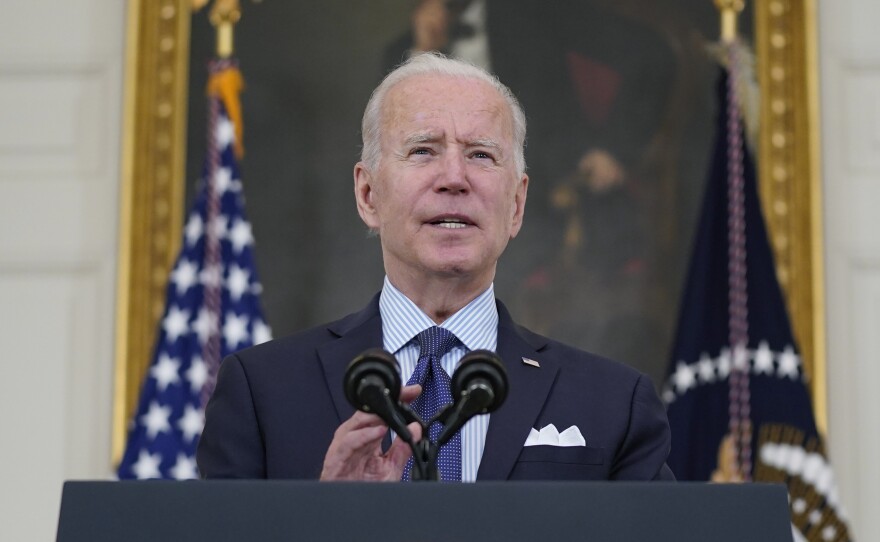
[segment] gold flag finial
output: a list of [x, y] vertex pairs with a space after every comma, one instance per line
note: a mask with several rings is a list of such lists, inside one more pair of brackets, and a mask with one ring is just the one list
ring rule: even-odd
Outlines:
[[729, 43], [737, 39], [738, 35], [737, 26], [737, 21], [739, 14], [745, 9], [745, 0], [714, 0], [714, 3], [721, 13], [721, 41], [725, 43]]
[[[240, 0], [215, 0], [214, 1], [209, 13], [209, 20], [216, 30], [217, 40], [216, 53], [219, 58], [229, 58], [232, 54], [234, 49], [233, 45], [234, 41], [233, 28], [236, 23], [241, 19]], [[210, 0], [192, 0], [193, 11], [198, 11], [207, 4]]]

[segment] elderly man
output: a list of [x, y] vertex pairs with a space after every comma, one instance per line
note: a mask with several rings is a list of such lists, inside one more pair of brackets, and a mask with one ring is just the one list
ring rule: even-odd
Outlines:
[[[316, 478], [327, 480], [409, 480], [412, 465], [409, 447], [400, 439], [392, 440], [384, 423], [375, 415], [354, 411], [343, 394], [342, 379], [347, 363], [366, 348], [382, 346], [397, 358], [405, 385], [401, 398], [420, 412], [450, 398], [449, 377], [464, 354], [477, 348], [497, 351], [507, 368], [510, 389], [506, 404], [494, 413], [473, 418], [438, 451], [442, 480], [556, 479], [579, 480], [648, 480], [673, 478], [665, 462], [671, 442], [665, 414], [648, 378], [627, 367], [544, 338], [517, 326], [492, 291], [498, 258], [522, 226], [528, 186], [524, 157], [525, 115], [510, 91], [493, 76], [471, 65], [430, 54], [416, 56], [388, 75], [374, 92], [364, 113], [362, 161], [353, 168], [358, 212], [366, 225], [380, 236], [386, 275], [382, 290], [365, 309], [335, 322], [237, 353], [222, 362], [216, 390], [208, 406], [197, 460], [203, 477]], [[409, 426], [416, 439], [422, 435], [418, 425]]]

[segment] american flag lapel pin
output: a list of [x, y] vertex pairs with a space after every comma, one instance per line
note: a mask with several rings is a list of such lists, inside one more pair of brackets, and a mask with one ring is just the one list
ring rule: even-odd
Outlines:
[[520, 358], [522, 359], [523, 364], [524, 364], [538, 368], [540, 368], [540, 363], [532, 359], [525, 357]]

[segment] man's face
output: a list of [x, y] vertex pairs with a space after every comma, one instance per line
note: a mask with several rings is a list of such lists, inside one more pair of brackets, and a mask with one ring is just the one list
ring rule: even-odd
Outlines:
[[496, 263], [510, 239], [516, 235], [521, 227], [529, 177], [517, 174], [515, 165], [512, 119], [504, 99], [487, 83], [475, 79], [433, 75], [410, 77], [391, 88], [384, 103], [381, 134], [381, 159], [376, 171], [369, 171], [362, 162], [355, 166], [355, 188], [359, 213], [367, 226], [379, 232], [386, 271], [391, 278], [417, 284], [421, 281], [457, 277], [488, 284], [494, 277]]

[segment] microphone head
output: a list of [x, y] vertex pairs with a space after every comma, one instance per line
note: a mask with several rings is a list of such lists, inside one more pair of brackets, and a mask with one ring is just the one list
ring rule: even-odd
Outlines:
[[361, 383], [367, 380], [374, 381], [378, 380], [382, 386], [386, 387], [392, 400], [396, 401], [400, 394], [401, 388], [401, 382], [396, 359], [386, 351], [380, 348], [373, 348], [363, 352], [349, 363], [344, 376], [344, 387], [345, 395], [349, 402], [358, 410], [370, 412], [369, 407], [365, 410], [365, 401], [360, 397]]
[[506, 371], [500, 358], [497, 354], [488, 350], [474, 350], [465, 355], [461, 360], [451, 379], [451, 386], [453, 397], [457, 398], [472, 391], [475, 386], [484, 387], [491, 391], [492, 399], [483, 409], [481, 413], [491, 412], [501, 406], [506, 398], [508, 387]]

